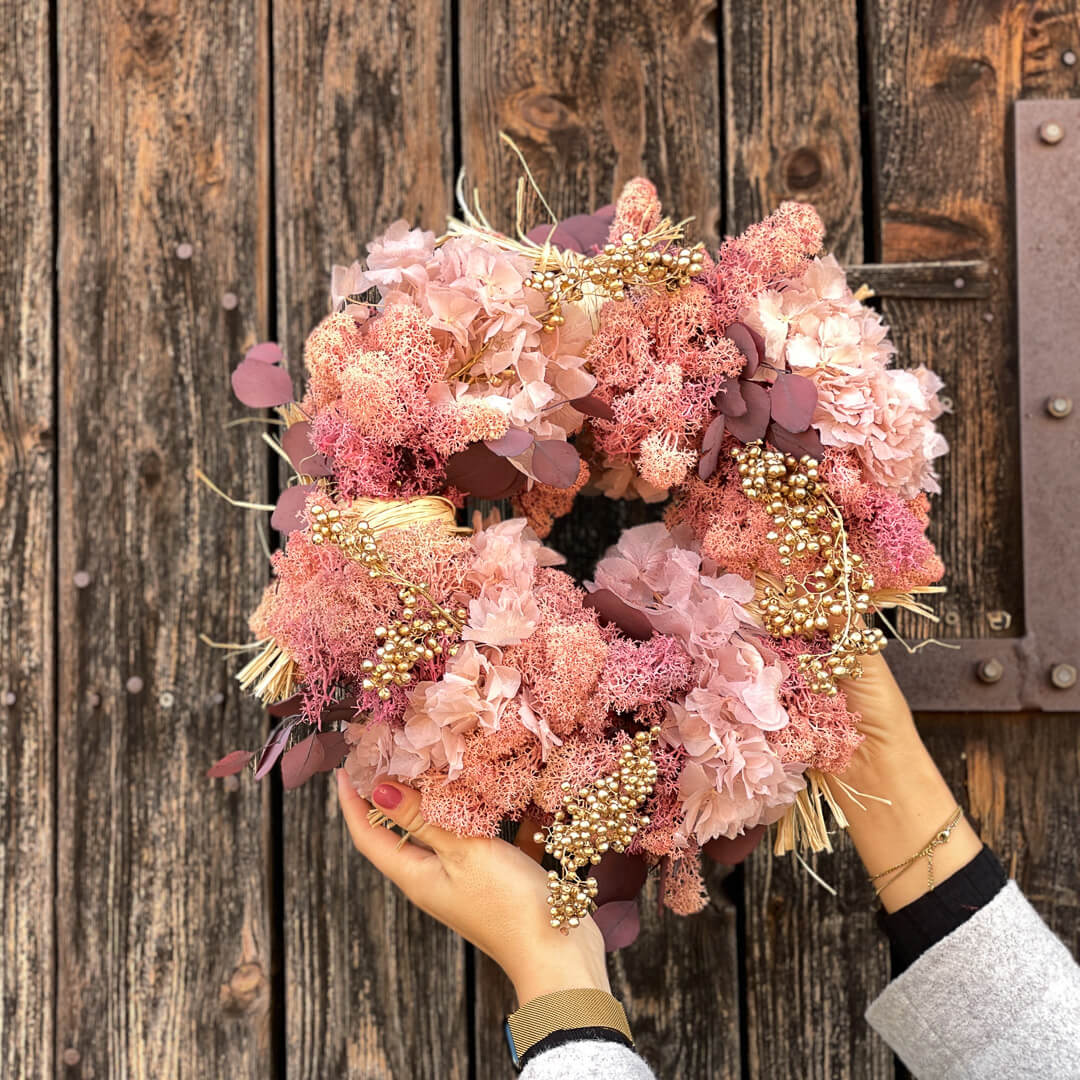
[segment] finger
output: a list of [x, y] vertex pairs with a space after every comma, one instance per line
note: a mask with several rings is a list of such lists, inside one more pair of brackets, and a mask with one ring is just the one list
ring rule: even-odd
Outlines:
[[526, 817], [521, 820], [515, 839], [515, 845], [537, 862], [541, 864], [544, 854], [544, 843], [535, 839], [536, 834], [544, 832], [538, 822]]
[[406, 831], [410, 836], [418, 839], [440, 855], [459, 852], [461, 846], [461, 838], [427, 822], [421, 813], [421, 796], [418, 791], [389, 779], [377, 779], [372, 795], [372, 801], [393, 823]]
[[414, 892], [424, 877], [435, 871], [442, 872], [438, 857], [418, 846], [406, 844], [399, 846], [399, 838], [396, 833], [379, 825], [373, 825], [368, 818], [371, 805], [358, 795], [343, 768], [337, 771], [338, 798], [347, 827], [355, 847], [382, 873], [408, 894]]

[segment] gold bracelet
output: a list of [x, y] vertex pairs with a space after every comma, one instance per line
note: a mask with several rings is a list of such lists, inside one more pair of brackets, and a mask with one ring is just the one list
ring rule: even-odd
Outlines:
[[885, 875], [894, 874], [890, 879], [874, 890], [879, 897], [883, 891], [894, 882], [911, 866], [920, 859], [924, 857], [928, 859], [928, 889], [934, 890], [933, 858], [936, 848], [947, 842], [952, 832], [962, 817], [962, 809], [958, 806], [943, 827], [937, 831], [927, 845], [907, 859], [870, 877], [872, 884]]
[[544, 1037], [563, 1029], [589, 1027], [601, 1027], [614, 1029], [633, 1041], [624, 1009], [619, 1001], [609, 993], [593, 988], [580, 988], [560, 991], [540, 996], [527, 1002], [506, 1019], [506, 1026], [512, 1038], [512, 1052], [517, 1060]]

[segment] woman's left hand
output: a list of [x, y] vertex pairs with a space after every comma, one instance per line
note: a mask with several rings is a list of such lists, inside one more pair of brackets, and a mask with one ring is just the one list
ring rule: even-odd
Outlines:
[[376, 808], [422, 843], [400, 843], [398, 834], [368, 820], [372, 806], [356, 793], [343, 769], [337, 772], [339, 802], [354, 845], [375, 867], [393, 881], [413, 903], [464, 937], [498, 963], [513, 983], [520, 1005], [540, 995], [571, 988], [594, 988], [609, 991], [602, 934], [590, 917], [565, 935], [550, 925], [547, 875], [537, 862], [521, 849], [498, 839], [458, 836], [425, 822], [420, 811], [420, 794], [390, 779], [377, 783], [372, 795]]

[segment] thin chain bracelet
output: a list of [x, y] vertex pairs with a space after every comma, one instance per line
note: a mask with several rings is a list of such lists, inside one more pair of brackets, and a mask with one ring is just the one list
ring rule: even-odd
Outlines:
[[882, 885], [874, 887], [877, 897], [916, 862], [923, 857], [928, 858], [928, 889], [934, 890], [933, 858], [936, 848], [947, 842], [952, 832], [962, 817], [962, 809], [958, 806], [943, 827], [938, 830], [926, 846], [907, 859], [870, 877], [871, 884], [880, 878], [890, 874], [895, 875]]

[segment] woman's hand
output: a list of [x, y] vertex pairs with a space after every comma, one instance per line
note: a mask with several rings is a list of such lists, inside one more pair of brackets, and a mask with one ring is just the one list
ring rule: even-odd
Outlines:
[[[849, 832], [869, 876], [876, 875], [902, 862], [926, 845], [937, 830], [946, 824], [958, 804], [921, 740], [910, 709], [882, 654], [862, 656], [863, 676], [843, 683], [848, 707], [862, 718], [858, 729], [866, 736], [840, 780], [868, 798], [859, 806], [841, 790], [837, 792], [849, 820]], [[946, 842], [934, 852], [934, 880], [938, 883], [974, 858], [982, 847], [979, 838], [963, 816]], [[902, 873], [881, 894], [882, 905], [891, 912], [929, 891], [926, 859], [922, 858]], [[891, 876], [887, 874], [876, 883], [880, 888]]]
[[520, 848], [498, 839], [459, 837], [425, 822], [420, 812], [420, 794], [389, 779], [377, 784], [373, 792], [375, 807], [419, 842], [399, 844], [399, 835], [368, 820], [372, 805], [358, 795], [342, 769], [337, 774], [339, 802], [354, 845], [372, 864], [395, 883], [413, 903], [461, 935], [492, 958], [511, 979], [520, 1004], [547, 993], [574, 988], [609, 989], [602, 935], [590, 917], [566, 936], [550, 926], [547, 873]]

